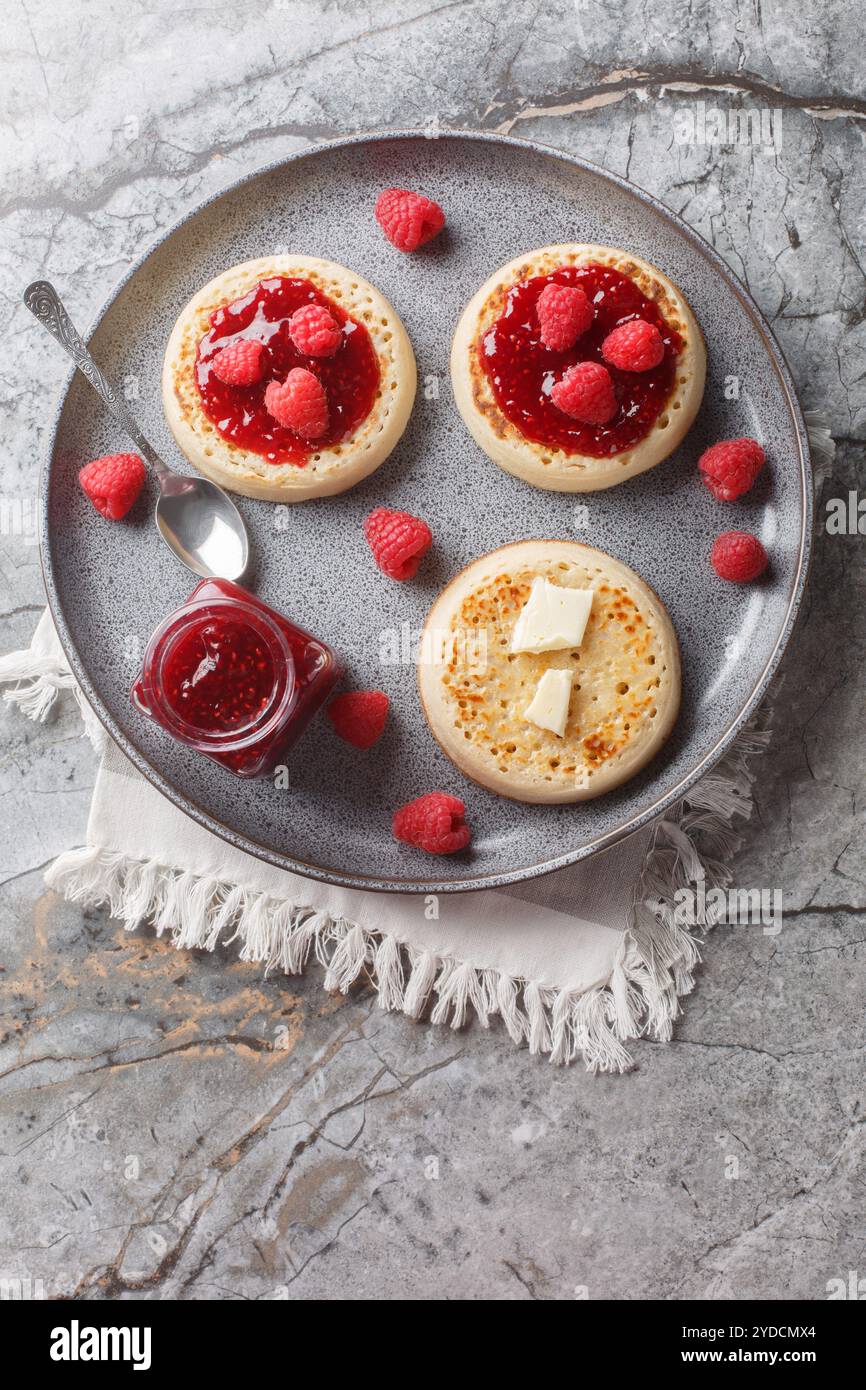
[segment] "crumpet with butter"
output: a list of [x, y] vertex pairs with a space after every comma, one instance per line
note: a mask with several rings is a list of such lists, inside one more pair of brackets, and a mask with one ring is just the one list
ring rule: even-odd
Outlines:
[[360, 482], [384, 462], [404, 432], [415, 396], [416, 366], [409, 338], [396, 311], [372, 285], [348, 268], [319, 258], [292, 254], [263, 257], [234, 266], [207, 284], [184, 307], [169, 338], [163, 366], [162, 389], [165, 417], [180, 448], [195, 468], [227, 490], [284, 504], [340, 493]]
[[420, 645], [418, 679], [423, 708], [433, 734], [448, 757], [471, 779], [502, 795], [527, 802], [562, 803], [590, 799], [621, 785], [649, 763], [668, 738], [680, 708], [680, 652], [674, 628], [661, 600], [640, 575], [603, 551], [571, 541], [531, 540], [509, 544], [474, 561], [445, 588], [429, 613]]
[[567, 493], [609, 488], [659, 464], [679, 445], [695, 418], [705, 389], [706, 355], [700, 328], [682, 292], [658, 269], [634, 254], [602, 245], [570, 243], [543, 247], [523, 255], [496, 271], [469, 301], [457, 325], [451, 351], [451, 374], [457, 408], [476, 442], [498, 466], [535, 486]]

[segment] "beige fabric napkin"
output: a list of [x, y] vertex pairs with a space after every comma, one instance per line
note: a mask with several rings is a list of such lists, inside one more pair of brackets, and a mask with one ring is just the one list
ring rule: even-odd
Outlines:
[[[242, 959], [294, 974], [315, 962], [323, 971], [324, 988], [345, 991], [362, 975], [373, 980], [380, 1006], [458, 1029], [473, 1015], [485, 1026], [498, 1014], [513, 1041], [562, 1064], [581, 1055], [590, 1069], [624, 1071], [631, 1062], [625, 1043], [643, 1033], [657, 1040], [669, 1040], [680, 997], [691, 989], [698, 954], [694, 936], [674, 920], [674, 894], [699, 878], [707, 888], [729, 882], [727, 864], [738, 841], [736, 826], [752, 809], [747, 758], [765, 743], [766, 733], [746, 731], [723, 761], [666, 817], [585, 863], [503, 890], [433, 896], [376, 894], [333, 887], [276, 869], [229, 846], [179, 811], [145, 780], [107, 736], [73, 680], [48, 613], [43, 614], [29, 650], [0, 658], [0, 681], [9, 685], [4, 695], [34, 720], [47, 718], [59, 691], [74, 695], [100, 760], [85, 845], [62, 854], [46, 873], [46, 883], [72, 900], [108, 907], [131, 930], [146, 922], [182, 949], [236, 947]], [[713, 925], [704, 915], [697, 928]]]

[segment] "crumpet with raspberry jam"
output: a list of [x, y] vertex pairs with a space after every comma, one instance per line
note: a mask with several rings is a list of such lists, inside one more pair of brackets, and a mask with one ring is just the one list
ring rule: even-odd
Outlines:
[[[457, 407], [476, 442], [498, 466], [535, 486], [563, 492], [587, 492], [613, 486], [659, 464], [679, 445], [693, 422], [703, 395], [707, 359], [700, 328], [681, 291], [655, 267], [629, 252], [594, 244], [561, 244], [530, 251], [496, 271], [468, 303], [458, 323], [451, 351], [451, 374]], [[558, 339], [543, 330], [550, 284], [580, 289], [593, 309], [592, 323], [577, 335], [566, 334], [567, 347], [554, 349], [545, 344]], [[625, 337], [625, 351], [604, 353], [604, 344], [618, 327], [638, 319], [653, 327]], [[573, 386], [587, 362], [602, 380], [587, 401]], [[647, 338], [665, 346], [660, 362], [645, 350]], [[628, 358], [628, 343], [634, 340], [634, 356]], [[611, 408], [597, 408], [609, 399]], [[622, 364], [634, 360], [632, 371]]]
[[[592, 799], [625, 783], [656, 755], [669, 736], [679, 711], [681, 683], [679, 649], [675, 631], [662, 601], [640, 575], [603, 551], [571, 541], [530, 540], [509, 544], [474, 561], [445, 588], [429, 613], [419, 649], [418, 679], [422, 706], [433, 735], [449, 758], [472, 780], [506, 797], [531, 803], [566, 803]], [[592, 593], [577, 628], [568, 634], [569, 622], [555, 615], [564, 591]], [[553, 601], [553, 612], [534, 625], [534, 638], [525, 616], [539, 586]], [[545, 716], [544, 690], [551, 684], [560, 691], [559, 720]]]
[[[237, 264], [205, 285], [182, 310], [168, 341], [161, 386], [166, 419], [180, 448], [197, 470], [228, 490], [284, 504], [344, 492], [382, 465], [401, 437], [411, 412], [416, 386], [416, 365], [409, 338], [396, 311], [372, 285], [342, 265], [312, 257], [287, 253]], [[309, 428], [311, 390], [299, 392], [298, 382], [316, 390], [316, 429]], [[261, 352], [238, 348], [245, 343], [261, 344]]]

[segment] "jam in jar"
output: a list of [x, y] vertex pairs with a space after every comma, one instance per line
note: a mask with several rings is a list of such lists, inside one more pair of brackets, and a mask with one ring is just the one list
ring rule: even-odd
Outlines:
[[196, 587], [188, 600], [162, 623], [151, 638], [132, 695], [133, 703], [176, 739], [200, 751], [245, 779], [271, 775], [341, 677], [342, 665], [331, 648], [235, 584], [222, 579], [204, 579]]

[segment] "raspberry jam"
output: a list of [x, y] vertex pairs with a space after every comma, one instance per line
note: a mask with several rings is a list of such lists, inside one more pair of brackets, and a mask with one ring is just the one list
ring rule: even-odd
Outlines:
[[343, 670], [332, 649], [241, 588], [220, 578], [200, 582], [186, 603], [169, 616], [151, 637], [140, 674], [131, 691], [134, 705], [179, 741], [197, 749], [245, 779], [270, 775], [331, 691]]
[[[479, 344], [479, 356], [502, 414], [527, 438], [562, 451], [606, 458], [632, 447], [647, 435], [672, 392], [682, 339], [667, 323], [654, 302], [646, 297], [631, 279], [608, 267], [594, 264], [580, 267], [565, 267], [550, 274], [521, 281], [507, 293], [505, 311], [488, 330]], [[571, 365], [588, 360], [602, 362], [610, 373], [620, 410], [604, 425], [587, 425], [569, 417], [556, 407], [549, 396], [553, 385]], [[544, 287], [552, 282], [582, 288], [595, 309], [594, 323], [566, 352], [546, 349], [541, 342], [535, 304]], [[665, 355], [658, 368], [638, 373], [622, 371], [603, 361], [601, 347], [606, 336], [620, 324], [634, 318], [642, 318], [658, 327], [665, 345]]]
[[[211, 314], [211, 328], [199, 343], [195, 367], [195, 378], [204, 412], [224, 438], [275, 463], [289, 462], [302, 467], [312, 453], [345, 440], [366, 419], [376, 398], [380, 377], [378, 358], [367, 329], [306, 279], [275, 276], [263, 280], [246, 295]], [[271, 380], [283, 381], [291, 369], [301, 365], [319, 378], [328, 396], [329, 428], [311, 446], [270, 416], [264, 404], [265, 389]], [[326, 307], [343, 330], [343, 341], [333, 357], [311, 357], [296, 350], [287, 331], [290, 317], [299, 307], [312, 303]], [[212, 371], [211, 362], [217, 352], [243, 339], [259, 340], [266, 346], [265, 369], [261, 381], [247, 387], [226, 385]]]

